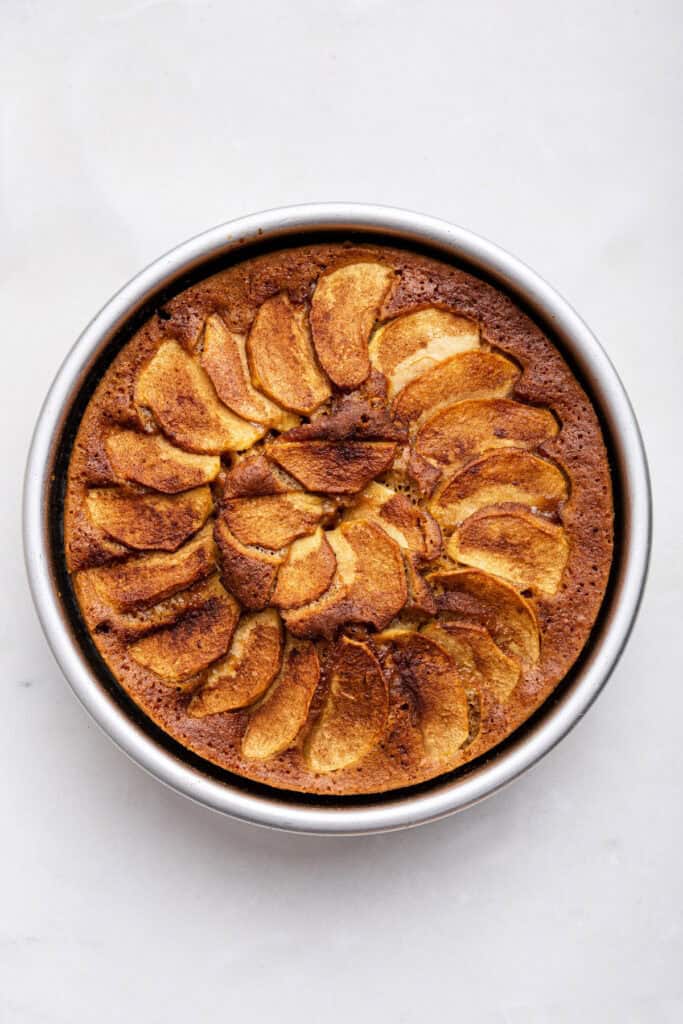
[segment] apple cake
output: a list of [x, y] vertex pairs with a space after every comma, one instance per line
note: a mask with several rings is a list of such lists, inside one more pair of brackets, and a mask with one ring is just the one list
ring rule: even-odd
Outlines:
[[382, 792], [431, 780], [491, 751], [547, 699], [580, 655], [595, 622], [608, 581], [613, 546], [613, 504], [609, 464], [598, 418], [585, 392], [551, 340], [509, 297], [480, 278], [417, 252], [374, 244], [331, 243], [298, 246], [245, 259], [192, 285], [154, 311], [112, 359], [83, 413], [71, 450], [64, 504], [64, 544], [67, 569], [83, 624], [116, 682], [151, 720], [182, 746], [224, 770], [269, 786], [314, 794], [350, 795]]

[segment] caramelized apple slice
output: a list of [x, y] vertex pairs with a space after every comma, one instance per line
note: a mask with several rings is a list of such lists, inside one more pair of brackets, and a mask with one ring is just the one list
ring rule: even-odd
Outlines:
[[265, 434], [267, 428], [247, 422], [230, 411], [220, 402], [208, 377], [199, 364], [174, 340], [162, 344], [155, 355], [138, 376], [135, 391], [135, 401], [139, 407], [150, 410], [165, 433], [180, 446], [192, 452], [220, 453], [247, 449]]
[[247, 353], [253, 384], [281, 406], [299, 414], [309, 415], [331, 395], [329, 383], [317, 364], [311, 341], [307, 317], [304, 309], [295, 309], [286, 295], [279, 294], [263, 303], [258, 310], [247, 340]]
[[394, 277], [393, 270], [379, 263], [361, 262], [347, 265], [322, 275], [317, 282], [311, 305], [311, 324], [315, 348], [321, 364], [335, 384], [344, 388], [355, 388], [365, 381], [370, 371], [368, 340], [382, 303], [388, 292]]
[[131, 645], [130, 654], [135, 661], [170, 683], [181, 682], [201, 671], [227, 651], [239, 617], [239, 606], [232, 596], [215, 580], [212, 591], [203, 604], [189, 613], [174, 625], [160, 630]]
[[246, 341], [244, 337], [231, 331], [220, 316], [216, 314], [208, 318], [205, 326], [201, 362], [208, 374], [221, 401], [235, 413], [247, 420], [280, 430], [285, 430], [297, 425], [298, 417], [284, 410], [256, 390], [251, 383], [246, 353]]
[[226, 475], [223, 490], [223, 498], [244, 497], [255, 497], [276, 494], [283, 494], [302, 490], [301, 485], [282, 470], [264, 455], [260, 454], [246, 457], [237, 462]]
[[220, 551], [222, 564], [222, 577], [229, 591], [236, 596], [242, 605], [249, 609], [256, 610], [263, 609], [269, 604], [279, 568], [285, 558], [286, 550], [270, 552], [242, 544], [232, 533], [224, 519], [219, 517], [215, 525], [215, 537]]
[[224, 502], [222, 514], [231, 532], [244, 544], [276, 550], [286, 546], [298, 537], [311, 533], [315, 530], [326, 511], [326, 504], [322, 498], [300, 492], [248, 498], [231, 499]]
[[417, 378], [440, 362], [456, 354], [479, 347], [479, 329], [477, 324], [473, 321], [436, 308], [430, 308], [402, 316], [381, 327], [375, 332], [369, 347], [371, 363], [388, 378], [390, 398], [411, 381]]
[[171, 595], [192, 585], [216, 570], [216, 551], [211, 524], [207, 524], [197, 536], [173, 553], [165, 554], [143, 555], [125, 562], [86, 571], [94, 586], [100, 599], [118, 611], [125, 612], [158, 603]]
[[336, 557], [336, 572], [330, 587], [317, 601], [282, 613], [286, 624], [294, 635], [303, 637], [330, 636], [338, 627], [347, 623], [369, 623], [379, 629], [384, 628], [405, 604], [408, 596], [405, 572], [400, 548], [383, 530], [372, 522], [357, 521], [344, 523], [338, 528], [327, 533], [327, 539]]
[[449, 529], [484, 507], [511, 503], [525, 505], [543, 512], [556, 512], [569, 495], [565, 476], [555, 465], [528, 452], [510, 449], [502, 452], [489, 454], [470, 464], [449, 481], [431, 504], [430, 509], [443, 528]]
[[362, 520], [373, 520], [405, 550], [425, 561], [431, 561], [440, 554], [442, 546], [441, 533], [439, 527], [430, 514], [418, 508], [404, 495], [382, 484], [374, 482], [366, 487], [355, 504], [345, 515], [345, 521]]
[[87, 508], [90, 519], [97, 527], [111, 537], [134, 549], [155, 549], [173, 551], [185, 540], [205, 523], [213, 508], [211, 492], [207, 485], [173, 496], [131, 492], [117, 488], [90, 489], [87, 496]]
[[551, 596], [557, 593], [568, 557], [569, 545], [563, 528], [524, 510], [514, 511], [486, 509], [468, 518], [451, 537], [447, 548], [448, 554], [454, 561], [475, 567], [502, 577], [521, 589], [530, 588]]
[[273, 604], [284, 609], [289, 609], [310, 603], [320, 597], [332, 583], [336, 567], [336, 558], [322, 528], [318, 528], [313, 535], [297, 539], [290, 547], [286, 558], [279, 571], [276, 586], [271, 599]]
[[268, 448], [268, 455], [309, 490], [330, 494], [344, 494], [353, 493], [361, 489], [377, 475], [389, 468], [396, 452], [396, 444], [387, 442], [350, 441], [346, 442], [308, 441], [289, 441], [283, 436], [275, 440]]
[[282, 652], [282, 631], [280, 619], [275, 609], [268, 609], [264, 611], [244, 615], [237, 626], [228, 654], [212, 666], [204, 684], [191, 700], [187, 712], [193, 717], [203, 717], [248, 706], [262, 696], [279, 671]]
[[320, 716], [311, 729], [305, 747], [305, 760], [310, 770], [319, 774], [334, 772], [357, 763], [376, 746], [386, 729], [388, 714], [388, 687], [379, 663], [370, 648], [365, 644], [343, 636], [336, 648], [329, 676], [329, 686], [326, 701]]
[[508, 359], [489, 351], [475, 350], [458, 354], [437, 365], [404, 387], [396, 396], [393, 406], [394, 412], [405, 420], [418, 420], [426, 413], [446, 403], [450, 404], [469, 398], [488, 398], [503, 397], [509, 394], [520, 373], [519, 369]]
[[518, 449], [532, 449], [558, 434], [559, 425], [550, 410], [530, 406], [504, 398], [465, 400], [442, 409], [424, 423], [417, 434], [415, 448], [418, 453], [441, 466], [462, 467], [467, 462], [493, 449], [511, 447]]
[[219, 579], [218, 575], [214, 574], [150, 606], [146, 606], [125, 612], [117, 610], [103, 600], [91, 586], [86, 596], [82, 580], [77, 583], [78, 600], [89, 601], [91, 613], [87, 618], [89, 627], [97, 632], [101, 632], [104, 625], [104, 633], [113, 630], [130, 640], [147, 635], [163, 627], [171, 626], [192, 612], [202, 608], [215, 594], [215, 586]]
[[452, 758], [469, 737], [468, 701], [465, 689], [452, 660], [443, 647], [424, 635], [410, 630], [395, 629], [379, 634], [376, 638], [377, 643], [390, 645], [391, 662], [399, 678], [415, 698], [424, 750], [428, 760], [441, 764]]
[[416, 557], [406, 553], [404, 559], [408, 592], [408, 597], [405, 607], [406, 612], [418, 613], [421, 617], [434, 615], [437, 610], [436, 601], [428, 584], [418, 570]]
[[455, 622], [449, 622], [442, 624], [432, 623], [422, 628], [421, 633], [439, 644], [453, 660], [466, 688], [470, 687], [480, 690], [482, 686], [491, 691], [498, 701], [505, 703], [521, 679], [521, 669], [518, 661], [507, 656], [494, 642], [486, 630], [482, 626], [466, 625]]
[[310, 704], [319, 680], [320, 672], [319, 660], [314, 645], [307, 642], [288, 643], [280, 675], [262, 701], [251, 714], [242, 742], [242, 753], [245, 758], [253, 760], [265, 760], [282, 752], [291, 746], [307, 720]]
[[437, 572], [429, 575], [429, 581], [435, 591], [439, 610], [455, 616], [457, 621], [483, 626], [501, 650], [511, 657], [519, 659], [523, 664], [532, 664], [538, 661], [540, 654], [540, 641], [538, 624], [532, 605], [508, 584], [474, 568], [446, 572]]
[[176, 447], [159, 434], [149, 435], [130, 430], [115, 430], [106, 437], [105, 446], [109, 462], [114, 474], [119, 480], [137, 483], [167, 494], [178, 493], [214, 481], [220, 470], [220, 460], [217, 456], [190, 454]]

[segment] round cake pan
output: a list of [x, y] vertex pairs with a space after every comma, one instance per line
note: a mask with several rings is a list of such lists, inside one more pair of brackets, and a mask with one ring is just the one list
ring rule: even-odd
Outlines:
[[[651, 526], [651, 497], [646, 459], [636, 419], [618, 375], [590, 329], [559, 295], [523, 263], [491, 243], [463, 229], [431, 217], [381, 206], [334, 203], [275, 209], [220, 225], [176, 247], [136, 276], [111, 299], [87, 327], [65, 359], [42, 407], [29, 453], [24, 492], [24, 541], [27, 572], [36, 607], [52, 652], [79, 700], [113, 741], [143, 768], [177, 791], [217, 811], [256, 824], [304, 833], [351, 834], [386, 831], [428, 822], [463, 809], [502, 788], [539, 760], [580, 720], [607, 681], [625, 645], [638, 610], [648, 567]], [[78, 617], [65, 570], [62, 549], [61, 502], [69, 448], [81, 413], [108, 360], [158, 304], [212, 270], [262, 251], [306, 241], [361, 238], [416, 248], [477, 274], [508, 293], [551, 337], [585, 387], [599, 414], [610, 453], [616, 505], [616, 547], [610, 582], [601, 613], [582, 656], [555, 693], [529, 721], [485, 758], [430, 783], [386, 795], [352, 798], [307, 797], [258, 786], [209, 765], [160, 732], [128, 699], [96, 654]]]

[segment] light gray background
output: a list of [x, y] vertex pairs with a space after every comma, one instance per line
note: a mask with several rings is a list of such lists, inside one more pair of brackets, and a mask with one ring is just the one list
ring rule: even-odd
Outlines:
[[[2, 320], [0, 431], [3, 470], [2, 533], [0, 774], [0, 1021], [55, 1024], [253, 1020], [466, 1020], [472, 1024], [682, 1021], [682, 864], [681, 453], [681, 70], [683, 11], [679, 2], [398, 2], [394, 0], [217, 3], [122, 0], [48, 3], [0, 0], [3, 151], [1, 224]], [[20, 483], [32, 424], [58, 363], [92, 314], [133, 273], [180, 240], [225, 219], [279, 204], [340, 199], [388, 203], [442, 216], [493, 239], [535, 267], [579, 309], [604, 343], [632, 396], [649, 450], [656, 497], [655, 547], [647, 597], [629, 647], [608, 688], [580, 727], [534, 771], [497, 796], [458, 817], [407, 833], [355, 840], [324, 840], [270, 833], [219, 818], [162, 788], [113, 748], [77, 705], [50, 656], [28, 597], [20, 544]]]

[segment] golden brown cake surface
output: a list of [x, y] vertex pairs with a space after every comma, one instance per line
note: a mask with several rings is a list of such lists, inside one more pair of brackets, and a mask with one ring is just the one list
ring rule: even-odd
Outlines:
[[490, 751], [542, 704], [575, 662], [590, 635], [604, 595], [612, 558], [613, 512], [609, 465], [597, 417], [584, 391], [553, 344], [510, 299], [485, 282], [447, 264], [401, 249], [373, 245], [315, 244], [253, 257], [180, 292], [144, 324], [114, 358], [84, 412], [71, 453], [65, 504], [65, 556], [80, 612], [93, 641], [119, 684], [154, 722], [189, 750], [225, 769], [270, 786], [321, 794], [350, 795], [386, 791], [432, 779]]

